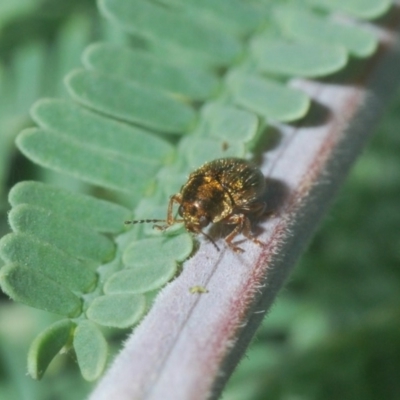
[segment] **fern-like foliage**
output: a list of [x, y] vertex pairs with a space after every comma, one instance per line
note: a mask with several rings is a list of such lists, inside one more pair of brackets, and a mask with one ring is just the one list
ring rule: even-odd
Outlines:
[[107, 191], [109, 198], [133, 197], [123, 206], [37, 182], [21, 182], [10, 191], [9, 200], [12, 206], [9, 221], [13, 231], [1, 240], [0, 253], [6, 264], [0, 271], [1, 288], [14, 300], [61, 315], [64, 319], [52, 325], [34, 340], [28, 358], [29, 374], [39, 379], [51, 360], [65, 346], [73, 346], [84, 379], [94, 380], [102, 373], [107, 359], [107, 343], [99, 326], [126, 328], [137, 323], [149, 307], [152, 294], [176, 275], [181, 264], [194, 250], [192, 237], [179, 225], [162, 234], [142, 225], [125, 229], [123, 221], [132, 218], [164, 218], [169, 196], [178, 191], [189, 172], [206, 161], [225, 156], [248, 157], [271, 121], [295, 121], [307, 113], [311, 102], [305, 94], [286, 85], [291, 77], [321, 77], [344, 68], [350, 56], [365, 57], [373, 53], [378, 43], [373, 33], [355, 24], [347, 25], [335, 20], [330, 13], [335, 7], [358, 17], [375, 17], [389, 8], [390, 2], [384, 0], [364, 1], [362, 7], [354, 6], [361, 1], [310, 1], [300, 11], [295, 1], [279, 2], [227, 0], [222, 1], [202, 0], [99, 0], [100, 11], [118, 26], [133, 36], [135, 45], [126, 46], [98, 43], [90, 45], [83, 54], [84, 69], [73, 70], [66, 76], [65, 83], [70, 99], [42, 99], [33, 106], [31, 116], [38, 126], [21, 131], [17, 139], [17, 146], [23, 154], [39, 165], [71, 176]]

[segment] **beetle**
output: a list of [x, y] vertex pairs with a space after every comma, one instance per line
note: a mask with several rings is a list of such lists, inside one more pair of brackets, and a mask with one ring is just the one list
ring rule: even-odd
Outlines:
[[[130, 224], [150, 222], [154, 223], [165, 222], [165, 226], [155, 225], [157, 229], [164, 230], [176, 223], [183, 223], [187, 231], [197, 234], [201, 234], [208, 238], [219, 251], [219, 248], [211, 237], [202, 230], [209, 225], [217, 223], [234, 226], [233, 230], [225, 237], [225, 241], [229, 248], [238, 253], [243, 252], [241, 248], [234, 245], [233, 240], [240, 232], [248, 239], [259, 245], [263, 244], [253, 236], [249, 216], [254, 215], [261, 215], [265, 209], [265, 202], [261, 201], [266, 188], [265, 179], [261, 171], [252, 163], [244, 159], [233, 158], [222, 158], [206, 163], [191, 173], [179, 192], [171, 196], [168, 207], [166, 220], [152, 219], [128, 221], [124, 222]], [[176, 203], [178, 207], [178, 219], [174, 215], [173, 210]]]

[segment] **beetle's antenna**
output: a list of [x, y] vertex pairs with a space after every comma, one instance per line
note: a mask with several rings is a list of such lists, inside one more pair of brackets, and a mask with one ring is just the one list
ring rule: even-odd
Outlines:
[[130, 220], [124, 221], [124, 224], [135, 224], [150, 223], [167, 222], [166, 220], [160, 219], [144, 219], [142, 220]]
[[200, 231], [213, 245], [216, 249], [218, 251], [220, 251], [219, 247], [217, 245], [213, 239], [207, 234], [202, 231]]

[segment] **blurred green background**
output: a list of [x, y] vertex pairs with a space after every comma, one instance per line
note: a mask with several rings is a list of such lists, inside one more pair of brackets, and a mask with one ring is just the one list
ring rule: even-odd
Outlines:
[[[247, 354], [224, 392], [223, 399], [285, 399], [290, 400], [321, 399], [400, 399], [400, 165], [400, 91], [382, 120], [375, 135], [351, 172], [334, 205], [265, 321]], [[88, 188], [70, 179], [38, 168], [19, 155], [13, 143], [18, 130], [30, 124], [28, 113], [30, 105], [40, 96], [63, 96], [62, 78], [72, 67], [78, 66], [81, 52], [88, 43], [103, 38], [121, 40], [121, 34], [103, 23], [92, 0], [60, 2], [39, 0], [2, 0], [0, 7], [0, 236], [8, 232], [7, 217], [7, 192], [16, 181], [33, 178], [84, 191]], [[0, 400], [41, 399], [82, 399], [92, 386], [81, 378], [73, 355], [67, 354], [55, 359], [41, 382], [36, 382], [26, 376], [26, 353], [33, 338], [56, 317], [12, 302], [0, 293]], [[123, 334], [119, 333], [114, 342], [116, 349]]]

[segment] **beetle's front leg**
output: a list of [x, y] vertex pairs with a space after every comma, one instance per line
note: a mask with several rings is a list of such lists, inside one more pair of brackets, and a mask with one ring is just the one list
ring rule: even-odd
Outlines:
[[174, 218], [173, 213], [173, 207], [175, 203], [180, 204], [181, 204], [181, 194], [179, 193], [172, 196], [171, 197], [169, 201], [168, 208], [167, 212], [166, 225], [161, 226], [159, 225], [154, 225], [154, 228], [164, 231], [165, 230], [169, 227], [175, 223], [183, 222], [183, 220]]

